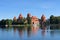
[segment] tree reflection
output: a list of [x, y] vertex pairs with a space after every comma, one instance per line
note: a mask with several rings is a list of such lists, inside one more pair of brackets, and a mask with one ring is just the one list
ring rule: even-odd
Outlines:
[[28, 27], [27, 30], [27, 34], [29, 38], [31, 35], [31, 27]]
[[54, 35], [54, 31], [51, 30], [50, 33], [52, 38]]
[[43, 24], [42, 28], [43, 26], [42, 31], [43, 32], [41, 32], [43, 37], [44, 36], [45, 36], [46, 25], [45, 27]]
[[42, 32], [42, 36], [45, 36], [45, 30], [42, 30], [41, 34]]
[[23, 28], [18, 28], [18, 32], [20, 37], [22, 38], [23, 34]]
[[14, 32], [15, 34], [17, 29], [17, 28], [13, 28]]

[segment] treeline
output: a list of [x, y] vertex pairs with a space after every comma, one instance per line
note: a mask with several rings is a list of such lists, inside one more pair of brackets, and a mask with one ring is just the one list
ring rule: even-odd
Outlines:
[[27, 18], [15, 19], [11, 20], [13, 19], [4, 19], [0, 20], [0, 25], [19, 25], [23, 24], [21, 25], [27, 24], [31, 24], [31, 17], [27, 17]]
[[51, 15], [50, 18], [50, 24], [60, 24], [60, 16], [56, 16], [58, 17]]
[[7, 25], [5, 24], [10, 25], [12, 24], [12, 20], [10, 19], [5, 19], [7, 20], [2, 19], [1, 21], [0, 19], [0, 25]]

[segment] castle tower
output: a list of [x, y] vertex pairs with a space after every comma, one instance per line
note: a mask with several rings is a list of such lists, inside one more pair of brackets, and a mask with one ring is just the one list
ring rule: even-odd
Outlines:
[[39, 23], [39, 21], [37, 17], [36, 16], [32, 16], [32, 20], [31, 18], [32, 22], [32, 23], [37, 24]]
[[42, 22], [46, 22], [46, 18], [43, 14], [41, 17], [41, 20]]
[[31, 17], [31, 14], [29, 13], [28, 12], [27, 17]]
[[21, 13], [18, 18], [18, 19], [22, 19], [23, 17]]
[[16, 21], [17, 21], [16, 16], [14, 16], [13, 20]]

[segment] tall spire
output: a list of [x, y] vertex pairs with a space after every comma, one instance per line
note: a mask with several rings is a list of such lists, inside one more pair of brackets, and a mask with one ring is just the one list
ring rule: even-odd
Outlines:
[[44, 14], [42, 14], [41, 18], [44, 23], [46, 20], [46, 16], [45, 18]]
[[31, 17], [31, 14], [29, 13], [28, 12], [27, 17]]
[[16, 21], [17, 20], [15, 15], [13, 19], [14, 20]]
[[23, 18], [22, 14], [20, 13], [19, 17], [17, 18], [19, 19]]

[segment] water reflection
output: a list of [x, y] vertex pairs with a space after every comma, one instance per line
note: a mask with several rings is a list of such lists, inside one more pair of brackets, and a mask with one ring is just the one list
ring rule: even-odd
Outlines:
[[50, 25], [50, 29], [60, 29], [60, 25]]
[[[45, 39], [43, 40], [49, 39], [53, 40], [57, 38], [59, 38], [56, 40], [59, 40], [60, 38], [60, 30], [47, 30], [47, 27], [45, 26], [44, 25], [42, 29], [39, 27], [38, 26], [36, 27], [30, 26], [32, 27], [25, 27], [27, 26], [19, 28], [14, 28], [10, 29], [8, 28], [0, 29], [0, 38], [3, 38], [4, 35], [6, 39], [9, 34], [9, 37], [16, 38], [17, 38], [21, 40], [33, 40], [42, 39], [40, 40]], [[3, 36], [1, 35], [4, 34]], [[9, 30], [10, 30], [10, 31], [9, 32]], [[6, 33], [6, 31], [7, 31], [7, 32]], [[7, 34], [8, 34], [8, 35], [7, 36]]]
[[54, 35], [54, 31], [52, 30], [50, 32], [52, 38]]
[[12, 29], [14, 30], [14, 33], [16, 33], [17, 28]]
[[31, 27], [29, 28], [27, 28], [27, 36], [30, 37], [31, 35]]
[[36, 34], [39, 28], [38, 26], [34, 27], [30, 27], [32, 28], [32, 32], [35, 34]]
[[21, 28], [19, 28], [17, 29], [20, 37], [22, 38], [23, 36], [23, 28], [19, 29]]
[[46, 25], [45, 27], [44, 25], [42, 31], [39, 29], [42, 29], [38, 26], [35, 27], [32, 26], [30, 27], [19, 28], [14, 28], [14, 31], [15, 33], [17, 29], [18, 32], [21, 39], [25, 34], [24, 32], [27, 32], [27, 37], [31, 37], [33, 34], [33, 36], [38, 34], [38, 31], [41, 31], [41, 35], [44, 36], [45, 36]]
[[42, 30], [41, 32], [42, 36], [45, 36], [45, 30]]
[[24, 34], [24, 32], [28, 31], [27, 32], [27, 36], [30, 37], [31, 37], [31, 34], [37, 35], [36, 34], [39, 29], [39, 27], [25, 27], [23, 28], [15, 28], [13, 29], [15, 34], [17, 30], [18, 32], [20, 37], [22, 38]]

